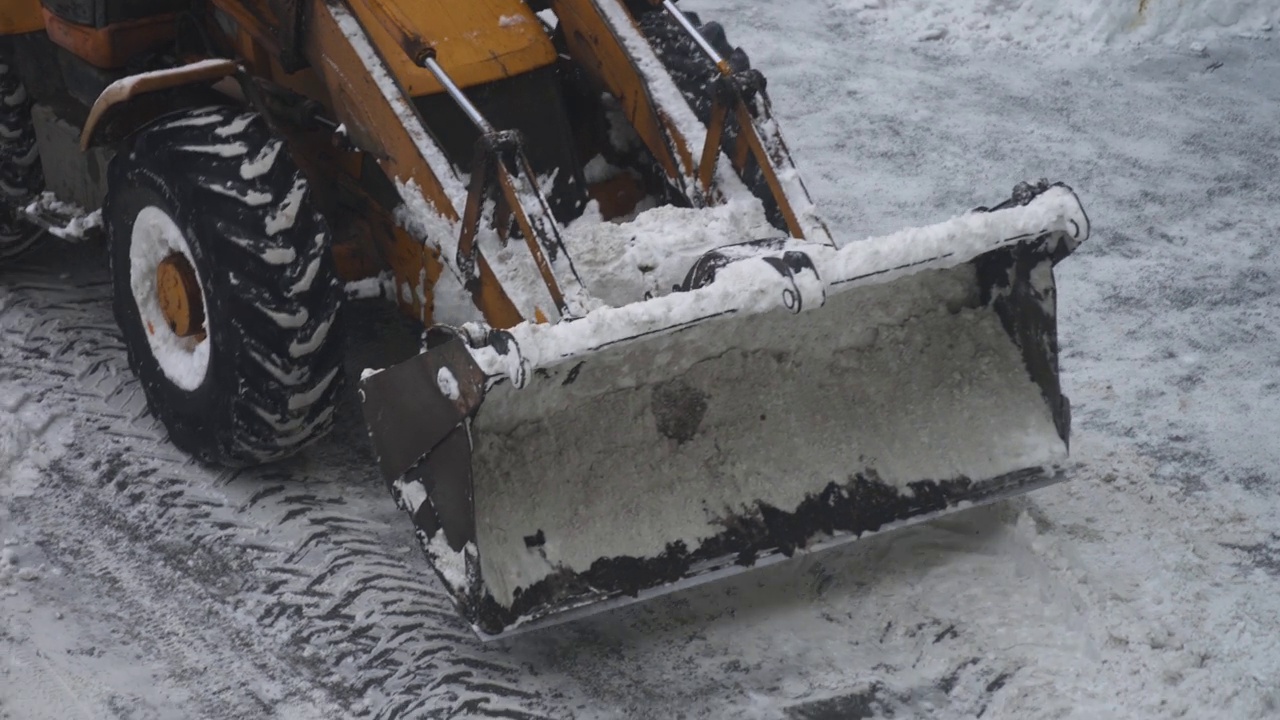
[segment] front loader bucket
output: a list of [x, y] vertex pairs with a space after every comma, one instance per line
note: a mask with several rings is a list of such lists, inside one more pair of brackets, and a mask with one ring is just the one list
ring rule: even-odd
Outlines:
[[[1039, 187], [1032, 197], [936, 226], [844, 248], [759, 243], [710, 254], [692, 270], [684, 291], [550, 326], [524, 326], [483, 339], [460, 335], [412, 360], [364, 379], [365, 410], [383, 467], [418, 524], [429, 556], [478, 633], [497, 636], [713, 577], [1060, 480], [1069, 443], [1069, 406], [1059, 387], [1053, 265], [1088, 235], [1087, 220], [1069, 189]], [[435, 412], [435, 427], [405, 417], [414, 410]]]

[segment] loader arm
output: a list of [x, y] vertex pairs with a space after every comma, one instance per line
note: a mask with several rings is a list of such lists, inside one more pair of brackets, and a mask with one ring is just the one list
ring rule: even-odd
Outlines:
[[[669, 180], [695, 208], [719, 204], [727, 197], [747, 191], [741, 182], [748, 155], [753, 158], [767, 181], [767, 200], [774, 202], [784, 222], [780, 227], [794, 238], [831, 244], [831, 234], [818, 216], [774, 119], [759, 72], [735, 72], [670, 0], [653, 3], [654, 12], [665, 12], [693, 40], [722, 76], [707, 89], [714, 99], [712, 118], [705, 124], [697, 118], [635, 18], [621, 0], [553, 0], [550, 4], [560, 21], [571, 55], [600, 85], [622, 101], [624, 111], [647, 148], [660, 163]], [[727, 124], [732, 117], [742, 133], [732, 159], [724, 154]]]
[[[372, 155], [404, 203], [397, 218], [421, 245], [422, 261], [392, 268], [398, 284], [422, 305], [460, 286], [478, 310], [477, 319], [495, 327], [511, 327], [525, 320], [548, 321], [581, 316], [599, 303], [579, 276], [560, 236], [564, 233], [531, 170], [521, 138], [509, 128], [493, 126], [469, 100], [460, 85], [484, 81], [483, 65], [431, 24], [432, 15], [385, 0], [313, 0], [305, 55], [325, 86], [336, 118], [345, 125], [356, 146]], [[724, 73], [714, 85], [715, 109], [710, 130], [700, 122], [624, 5], [617, 0], [556, 0], [550, 4], [559, 17], [572, 60], [622, 101], [628, 118], [669, 179], [695, 208], [749, 193], [739, 175], [749, 154], [766, 179], [768, 199], [780, 211], [782, 230], [794, 238], [832, 245], [830, 235], [816, 213], [771, 116], [762, 86], [752, 74], [734, 73], [721, 58], [710, 58]], [[444, 90], [483, 136], [468, 187], [423, 119], [414, 99], [419, 93]], [[538, 45], [521, 43], [518, 33], [509, 48], [494, 56], [538, 63]], [[739, 129], [737, 163], [724, 152], [727, 126], [732, 118]], [[673, 6], [667, 9], [702, 46], [710, 47]], [[519, 234], [529, 252], [507, 252], [507, 240]], [[434, 279], [418, 270], [437, 261], [444, 266]], [[542, 29], [526, 18], [516, 26]]]
[[[410, 56], [420, 63], [425, 60], [421, 38], [403, 33], [394, 36], [383, 23], [366, 24], [357, 13], [358, 9], [374, 18], [377, 9], [356, 0], [350, 6], [331, 0], [313, 0], [307, 56], [329, 90], [337, 118], [346, 125], [357, 147], [371, 154], [387, 177], [394, 182], [403, 204], [399, 220], [421, 245], [424, 265], [437, 249], [445, 268], [434, 287], [427, 287], [427, 277], [397, 277], [413, 294], [424, 298], [451, 283], [466, 290], [485, 321], [499, 327], [510, 327], [526, 319], [558, 317], [564, 302], [557, 302], [552, 284], [538, 286], [517, 281], [523, 277], [546, 277], [536, 258], [492, 252], [501, 241], [497, 237], [460, 248], [463, 238], [461, 206], [466, 204], [470, 192], [433, 137], [392, 68]], [[469, 265], [459, 266], [460, 249], [465, 249]], [[526, 208], [521, 214], [527, 218], [533, 211]]]

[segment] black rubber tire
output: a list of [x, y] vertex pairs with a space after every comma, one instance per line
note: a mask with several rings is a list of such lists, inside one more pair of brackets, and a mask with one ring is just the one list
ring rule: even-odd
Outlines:
[[[334, 269], [328, 227], [314, 207], [306, 181], [261, 116], [232, 107], [210, 107], [169, 114], [144, 128], [110, 164], [104, 222], [110, 246], [115, 313], [127, 347], [131, 368], [142, 384], [151, 410], [164, 424], [174, 445], [208, 463], [232, 467], [264, 463], [291, 455], [329, 432], [343, 383], [342, 346], [337, 318], [343, 296]], [[185, 390], [163, 369], [152, 349], [131, 283], [131, 252], [137, 215], [150, 205], [166, 213], [181, 232], [203, 291], [209, 350], [208, 367], [195, 389]]]
[[6, 49], [0, 48], [0, 263], [13, 258], [32, 247], [42, 234], [41, 230], [19, 217], [18, 209], [29, 202], [44, 189], [44, 181], [31, 112], [31, 102]]
[[[709, 122], [713, 106], [711, 84], [719, 75], [719, 71], [698, 45], [668, 13], [661, 9], [649, 9], [638, 16], [639, 26], [698, 119], [704, 124]], [[744, 50], [731, 44], [723, 27], [715, 21], [704, 23], [695, 12], [683, 13], [721, 56], [727, 59], [734, 70], [740, 72], [751, 70], [750, 58]], [[776, 227], [786, 231], [785, 220], [756, 161], [750, 158], [743, 173], [744, 183], [763, 204], [768, 220]], [[725, 140], [726, 146], [732, 146], [739, 133], [736, 119], [730, 118], [726, 126]], [[762, 90], [765, 82], [763, 75], [759, 75]]]

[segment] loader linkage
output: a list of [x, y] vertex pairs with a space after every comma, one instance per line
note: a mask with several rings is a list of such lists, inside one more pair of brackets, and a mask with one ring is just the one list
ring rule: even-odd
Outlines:
[[[422, 330], [421, 353], [360, 377], [360, 401], [380, 471], [466, 619], [484, 637], [501, 636], [718, 577], [1061, 480], [1069, 467], [1070, 407], [1059, 382], [1054, 266], [1089, 236], [1089, 222], [1074, 191], [1062, 184], [1021, 184], [1008, 200], [929, 225], [870, 239], [826, 224], [803, 181], [774, 113], [764, 76], [718, 27], [666, 0], [148, 0], [16, 0], [0, 17], [0, 263], [26, 251], [40, 236], [30, 223], [66, 234], [99, 221], [109, 247], [116, 319], [149, 407], [177, 446], [206, 463], [236, 466], [285, 459], [323, 437], [335, 424], [345, 379], [340, 306], [349, 297], [384, 297]], [[59, 218], [72, 203], [95, 215]]]

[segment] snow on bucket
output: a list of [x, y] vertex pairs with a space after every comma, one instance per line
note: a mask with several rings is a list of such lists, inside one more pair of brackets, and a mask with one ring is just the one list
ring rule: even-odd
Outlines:
[[[1058, 383], [1053, 264], [1087, 235], [1087, 220], [1069, 208], [1035, 233], [1004, 225], [994, 230], [998, 247], [882, 282], [840, 282], [874, 275], [851, 273], [847, 249], [782, 250], [723, 265], [705, 285], [597, 318], [493, 334], [486, 340], [461, 336], [365, 381], [366, 411], [382, 463], [421, 532], [428, 554], [476, 630], [489, 636], [648, 595], [978, 502], [1005, 496], [1059, 479], [1068, 448], [1069, 410]], [[436, 426], [409, 425], [419, 444], [401, 452], [385, 439], [387, 426], [404, 427], [400, 409], [378, 405], [388, 399], [404, 408], [435, 404]], [[429, 451], [415, 464], [424, 432], [430, 435]], [[449, 393], [442, 392], [437, 377], [449, 367]], [[1018, 217], [1039, 227], [1044, 217]]]

